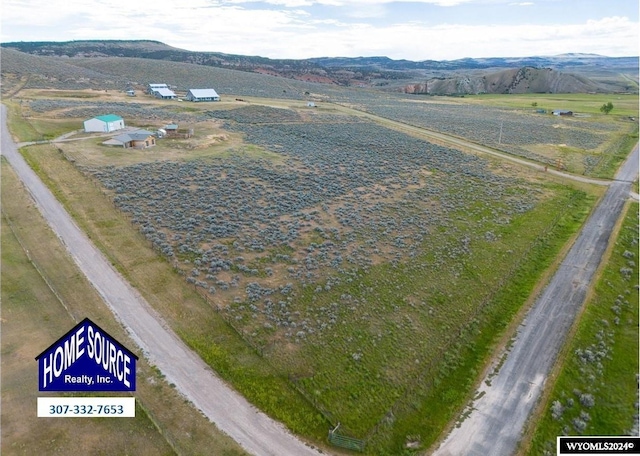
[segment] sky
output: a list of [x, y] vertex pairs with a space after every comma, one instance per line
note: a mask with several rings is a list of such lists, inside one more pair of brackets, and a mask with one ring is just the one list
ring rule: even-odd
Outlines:
[[153, 0], [2, 0], [0, 12], [0, 41], [42, 41], [151, 39], [182, 49], [279, 58], [386, 56], [394, 59], [423, 60], [453, 60], [458, 58], [545, 56], [567, 53], [590, 53], [611, 56], [639, 56], [639, 0], [407, 0]]

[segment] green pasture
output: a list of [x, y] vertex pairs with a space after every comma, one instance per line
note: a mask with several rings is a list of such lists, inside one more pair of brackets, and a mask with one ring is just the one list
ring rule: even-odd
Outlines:
[[[504, 108], [516, 108], [527, 110], [545, 109], [550, 116], [553, 110], [560, 109], [573, 111], [578, 114], [591, 114], [600, 121], [608, 118], [612, 120], [627, 116], [638, 118], [639, 106], [639, 94], [579, 94], [497, 94], [468, 95], [455, 101], [462, 103], [473, 103]], [[610, 101], [615, 107], [608, 116], [600, 112], [600, 107]]]
[[610, 178], [614, 176], [619, 167], [629, 155], [630, 152], [638, 142], [638, 125], [635, 125], [631, 131], [626, 133], [620, 133], [614, 136], [608, 145], [599, 162], [591, 174], [595, 177], [606, 178]]
[[4, 103], [8, 110], [8, 123], [11, 132], [19, 142], [51, 140], [61, 135], [75, 130], [79, 130], [83, 129], [83, 119], [69, 119], [67, 118], [57, 119], [45, 116], [40, 117], [35, 115], [27, 117], [22, 117], [21, 104], [14, 100], [6, 100]]
[[52, 140], [66, 133], [76, 130], [83, 130], [83, 119], [59, 119], [54, 120], [50, 119], [30, 118], [29, 122], [32, 126], [44, 140]]
[[6, 100], [2, 103], [7, 107], [7, 121], [10, 132], [18, 142], [31, 141], [43, 140], [43, 135], [31, 124], [29, 120], [23, 117], [20, 104], [13, 101]]
[[[393, 267], [388, 263], [376, 266], [350, 283], [333, 288], [330, 293], [314, 297], [310, 290], [303, 290], [297, 301], [300, 308], [328, 306], [346, 293], [367, 303], [341, 315], [345, 319], [329, 336], [312, 338], [295, 353], [270, 353], [277, 366], [283, 364], [317, 406], [341, 423], [342, 430], [358, 437], [370, 439], [377, 450], [394, 454], [404, 445], [407, 436], [421, 434], [421, 445], [429, 446], [468, 398], [470, 388], [492, 348], [515, 314], [527, 300], [540, 275], [551, 263], [568, 238], [581, 225], [593, 200], [580, 192], [560, 190], [555, 198], [541, 205], [516, 224], [517, 228], [500, 234], [505, 247], [476, 245], [473, 260], [465, 260], [462, 272], [455, 272], [454, 260], [435, 271], [425, 270], [409, 262]], [[415, 263], [429, 259], [427, 254], [422, 258], [415, 259]], [[569, 212], [562, 214], [562, 208], [571, 207]]]
[[557, 435], [637, 435], [637, 427], [638, 375], [639, 366], [638, 343], [639, 336], [638, 323], [639, 312], [638, 305], [638, 203], [630, 204], [607, 263], [586, 306], [574, 336], [570, 341], [558, 376], [548, 387], [552, 388], [542, 412], [526, 454], [533, 456], [544, 454], [554, 454]]

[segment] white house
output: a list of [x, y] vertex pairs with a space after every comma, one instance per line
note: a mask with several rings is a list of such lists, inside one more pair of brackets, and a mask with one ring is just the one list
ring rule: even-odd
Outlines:
[[208, 101], [220, 101], [220, 97], [214, 89], [189, 89], [185, 98], [189, 101], [197, 102]]
[[91, 119], [84, 121], [84, 128], [85, 132], [110, 132], [125, 128], [125, 124], [123, 118], [119, 116], [113, 114], [104, 115], [95, 117]]

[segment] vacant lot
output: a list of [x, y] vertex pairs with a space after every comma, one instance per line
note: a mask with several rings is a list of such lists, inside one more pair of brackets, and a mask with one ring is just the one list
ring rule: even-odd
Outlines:
[[144, 359], [139, 360], [137, 373], [136, 418], [36, 418], [36, 398], [44, 393], [38, 393], [36, 356], [84, 317], [89, 317], [130, 348], [136, 349], [94, 290], [86, 281], [55, 236], [46, 226], [30, 198], [18, 182], [11, 169], [2, 162], [2, 359], [2, 454], [9, 454], [116, 454], [204, 454], [213, 451], [217, 454], [235, 455], [244, 454], [236, 444], [218, 431], [180, 397]]
[[[311, 109], [279, 103], [270, 107], [233, 104], [210, 111], [181, 111], [187, 121], [197, 125], [196, 136], [188, 141], [174, 140], [144, 151], [107, 149], [94, 139], [30, 148], [24, 154], [107, 253], [133, 279], [135, 269], [153, 271], [145, 255], [136, 255], [136, 236], [125, 246], [111, 250], [128, 229], [137, 228], [210, 304], [190, 302], [181, 312], [181, 300], [173, 302], [167, 316], [182, 328], [179, 332], [225, 377], [255, 402], [299, 432], [315, 436], [322, 421], [306, 413], [291, 414], [291, 401], [273, 401], [255, 385], [270, 370], [286, 382], [269, 381], [272, 388], [297, 390], [312, 408], [331, 424], [341, 423], [343, 431], [369, 440], [371, 451], [383, 447], [399, 449], [407, 439], [428, 445], [463, 401], [495, 338], [527, 298], [535, 282], [584, 217], [591, 200], [583, 191], [544, 182], [539, 174], [437, 146], [331, 109]], [[222, 345], [231, 339], [206, 327], [221, 315], [260, 359], [243, 362]], [[96, 223], [112, 210], [109, 200], [135, 225], [121, 224], [121, 215]], [[65, 110], [59, 97], [30, 104]], [[71, 159], [86, 176], [74, 175], [65, 157]], [[128, 108], [146, 114], [154, 108], [142, 104]], [[47, 109], [39, 113], [40, 128], [46, 130]], [[149, 292], [165, 287], [152, 277]], [[191, 318], [204, 312], [211, 317]]]

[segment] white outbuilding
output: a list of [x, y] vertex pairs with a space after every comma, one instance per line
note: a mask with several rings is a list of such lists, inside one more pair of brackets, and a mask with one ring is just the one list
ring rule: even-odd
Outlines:
[[147, 93], [152, 94], [157, 90], [160, 89], [169, 89], [168, 85], [164, 83], [149, 83], [147, 89]]
[[185, 98], [189, 101], [198, 102], [216, 101], [220, 101], [220, 97], [214, 89], [189, 89]]
[[153, 95], [158, 98], [165, 99], [174, 99], [176, 98], [176, 94], [170, 89], [166, 88], [159, 88], [153, 90]]
[[123, 118], [119, 116], [113, 114], [109, 114], [95, 117], [91, 119], [84, 121], [84, 128], [85, 132], [110, 132], [126, 128]]

